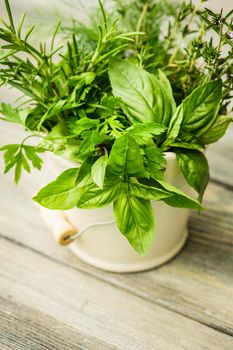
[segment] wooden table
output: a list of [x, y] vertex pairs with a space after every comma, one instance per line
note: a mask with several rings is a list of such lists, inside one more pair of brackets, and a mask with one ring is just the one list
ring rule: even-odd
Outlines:
[[[162, 267], [143, 273], [118, 275], [99, 271], [78, 260], [68, 249], [60, 247], [55, 243], [51, 234], [41, 221], [38, 210], [31, 201], [31, 196], [40, 186], [40, 172], [33, 172], [31, 176], [25, 175], [20, 185], [16, 188], [10, 176], [0, 176], [0, 350], [71, 350], [76, 349], [101, 350], [116, 349], [135, 350], [206, 349], [233, 350], [233, 180], [233, 137], [232, 129], [218, 145], [211, 146], [208, 151], [211, 167], [211, 180], [205, 196], [205, 204], [209, 209], [201, 214], [193, 213], [189, 223], [189, 239], [182, 252], [174, 259]], [[14, 143], [22, 139], [23, 131], [0, 122], [1, 134], [0, 143]]]

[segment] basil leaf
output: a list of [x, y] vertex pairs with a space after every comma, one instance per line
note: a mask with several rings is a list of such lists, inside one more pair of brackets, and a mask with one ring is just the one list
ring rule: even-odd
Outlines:
[[39, 193], [32, 199], [37, 202], [43, 206], [51, 209], [66, 210], [75, 207], [82, 192], [82, 187], [77, 181], [79, 170], [78, 168], [73, 168], [67, 170], [60, 175], [56, 180], [50, 183], [39, 191]]
[[201, 202], [206, 187], [208, 183], [209, 179], [209, 170], [208, 163], [203, 153], [198, 151], [184, 150], [182, 152], [177, 150], [176, 155], [178, 164], [185, 178], [189, 185], [197, 191], [199, 195], [199, 199]]
[[174, 186], [170, 184], [165, 181], [159, 180], [155, 180], [154, 184], [155, 183], [159, 188], [160, 185], [162, 189], [171, 193], [170, 197], [164, 199], [164, 202], [171, 206], [181, 208], [188, 208], [196, 210], [201, 210], [203, 209], [199, 202], [186, 194], [185, 193]]
[[183, 120], [183, 105], [181, 104], [177, 109], [175, 113], [172, 117], [170, 121], [167, 133], [167, 135], [166, 139], [162, 145], [163, 150], [169, 148], [166, 146], [170, 146], [175, 141], [179, 134], [181, 126], [181, 124]]
[[98, 159], [93, 165], [91, 169], [91, 173], [93, 181], [94, 181], [99, 188], [103, 189], [104, 180], [105, 176], [106, 169], [108, 162], [108, 155], [106, 151], [105, 154]]
[[166, 126], [167, 125], [168, 125], [171, 118], [174, 114], [176, 110], [176, 104], [175, 99], [174, 99], [171, 85], [168, 79], [164, 73], [160, 70], [158, 70], [159, 79], [161, 90], [162, 88], [162, 93], [164, 96], [164, 102], [170, 104], [170, 116], [167, 120]]
[[117, 139], [116, 140], [113, 145], [110, 153], [108, 165], [108, 169], [111, 174], [117, 176], [122, 176], [126, 175], [130, 176], [141, 177], [144, 175], [144, 170], [143, 159], [141, 155], [139, 146], [132, 136], [128, 134], [124, 134]]
[[113, 206], [114, 208], [114, 212], [117, 224], [120, 231], [124, 235], [135, 250], [142, 255], [146, 255], [152, 242], [154, 238], [154, 221], [152, 208], [149, 200], [147, 200], [135, 197], [130, 193], [125, 185], [118, 198], [114, 202]]
[[209, 144], [218, 141], [225, 133], [229, 125], [233, 120], [232, 121], [232, 117], [228, 116], [219, 115], [215, 121], [207, 131], [201, 135], [201, 141], [205, 144]]
[[80, 208], [84, 209], [89, 209], [96, 208], [108, 205], [109, 204], [119, 196], [121, 183], [117, 182], [106, 181], [108, 182], [104, 184], [103, 189], [101, 189], [94, 183], [90, 183], [85, 186], [82, 190], [82, 193], [77, 202], [77, 207]]
[[177, 137], [175, 142], [171, 143], [170, 143], [169, 147], [191, 149], [197, 150], [201, 150], [205, 149], [205, 145], [204, 144], [199, 137], [193, 134], [187, 132], [183, 132], [181, 130], [178, 137]]
[[170, 147], [186, 149], [197, 150], [202, 150], [204, 147], [202, 145], [195, 143], [182, 142], [176, 141], [178, 142], [175, 142], [171, 144], [170, 143]]
[[160, 200], [168, 197], [171, 196], [171, 193], [163, 190], [162, 189], [150, 186], [147, 186], [140, 183], [129, 182], [128, 184], [131, 194], [136, 197], [149, 200]]
[[174, 100], [167, 89], [168, 81], [164, 82], [165, 79], [161, 72], [160, 76], [162, 80], [157, 79], [155, 76], [140, 68], [128, 61], [111, 60], [110, 63], [109, 74], [113, 92], [116, 97], [120, 97], [122, 101], [122, 108], [132, 123], [138, 122], [142, 123], [147, 122], [156, 122], [161, 124], [168, 125], [170, 118], [174, 111]]
[[82, 181], [89, 176], [91, 180], [91, 178], [90, 173], [91, 175], [91, 169], [95, 162], [94, 158], [90, 157], [87, 157], [83, 162], [80, 167], [78, 176], [77, 181], [80, 182]]
[[221, 80], [216, 80], [202, 85], [197, 88], [186, 98], [182, 104], [183, 106], [183, 115], [182, 130], [194, 133], [199, 136], [205, 133], [214, 122], [216, 118], [218, 111], [220, 103], [221, 98], [222, 84]]

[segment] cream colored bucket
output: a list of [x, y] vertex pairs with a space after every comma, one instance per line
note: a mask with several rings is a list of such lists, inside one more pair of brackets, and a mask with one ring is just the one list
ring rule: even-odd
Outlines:
[[[156, 220], [155, 238], [148, 255], [143, 257], [138, 254], [130, 245], [127, 240], [120, 232], [115, 224], [113, 212], [111, 205], [102, 208], [89, 210], [75, 209], [64, 211], [54, 211], [41, 207], [41, 212], [43, 220], [51, 229], [57, 241], [61, 244], [65, 244], [70, 242], [69, 247], [79, 258], [89, 264], [101, 269], [108, 271], [121, 273], [142, 271], [156, 267], [168, 261], [176, 255], [182, 249], [187, 237], [187, 223], [189, 215], [189, 210], [171, 207], [162, 202], [152, 201], [152, 205], [154, 210]], [[190, 187], [188, 186], [178, 168], [174, 153], [167, 153], [166, 158], [168, 163], [165, 176], [168, 181], [190, 195], [193, 193]], [[49, 164], [46, 171], [46, 182], [51, 181], [62, 172], [69, 168], [74, 167], [74, 163], [67, 161], [62, 158], [51, 155], [48, 162]], [[74, 241], [72, 237], [77, 237]]]

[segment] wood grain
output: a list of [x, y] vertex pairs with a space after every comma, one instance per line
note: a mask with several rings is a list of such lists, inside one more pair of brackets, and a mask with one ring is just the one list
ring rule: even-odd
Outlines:
[[[232, 348], [232, 338], [218, 332], [195, 321], [186, 318], [140, 298], [88, 275], [35, 253], [31, 250], [1, 239], [0, 260], [0, 295], [5, 299], [10, 296], [16, 305], [23, 305], [48, 317], [53, 317], [59, 322], [65, 323], [66, 327], [61, 330], [64, 334], [68, 326], [82, 333], [83, 337], [95, 337], [98, 341], [92, 350], [103, 349], [97, 346], [98, 342], [107, 344], [107, 349], [115, 348], [128, 350], [175, 349], [223, 349], [227, 350]], [[37, 327], [38, 337], [42, 331]], [[25, 345], [24, 349], [31, 348]], [[197, 337], [192, 336], [197, 333]]]
[[209, 162], [210, 168], [210, 175], [213, 180], [218, 183], [228, 185], [233, 189], [233, 131], [233, 125], [231, 125], [228, 130], [224, 137], [214, 144], [209, 145], [207, 151], [207, 157]]
[[72, 325], [67, 326], [64, 322], [58, 321], [56, 318], [47, 316], [46, 314], [38, 311], [21, 303], [17, 303], [13, 300], [11, 295], [9, 295], [6, 300], [0, 297], [0, 317], [1, 321], [0, 328], [0, 342], [1, 350], [22, 350], [26, 349], [41, 350], [60, 350], [78, 350], [101, 349], [115, 349], [115, 347], [111, 347], [107, 344], [98, 340], [98, 339], [90, 334], [87, 337], [76, 328], [72, 327]]

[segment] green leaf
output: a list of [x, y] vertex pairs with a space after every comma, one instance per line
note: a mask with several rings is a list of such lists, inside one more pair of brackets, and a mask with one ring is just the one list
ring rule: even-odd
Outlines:
[[79, 156], [84, 157], [91, 153], [95, 151], [96, 147], [97, 146], [102, 144], [112, 139], [111, 138], [111, 137], [104, 135], [99, 134], [99, 133], [94, 130], [92, 131], [85, 131], [82, 133], [82, 137], [83, 139], [80, 145], [79, 150]]
[[216, 80], [202, 85], [197, 88], [186, 98], [182, 104], [183, 108], [183, 113], [182, 130], [194, 133], [198, 136], [204, 134], [215, 121], [219, 109], [220, 103], [221, 98], [222, 86], [221, 80]]
[[19, 181], [21, 177], [22, 168], [22, 164], [21, 153], [20, 153], [16, 155], [15, 160], [15, 174], [14, 179], [16, 184], [18, 184]]
[[191, 133], [185, 132], [184, 132], [181, 130], [178, 137], [177, 136], [176, 141], [170, 144], [170, 147], [179, 148], [192, 149], [197, 150], [201, 150], [205, 149], [205, 146], [199, 137]]
[[22, 169], [23, 168], [28, 172], [30, 172], [30, 168], [28, 163], [22, 152], [21, 150], [15, 157], [15, 175], [14, 180], [15, 178], [15, 182], [17, 185], [21, 177]]
[[199, 199], [201, 202], [206, 187], [208, 183], [209, 179], [209, 170], [208, 163], [203, 153], [198, 151], [186, 150], [181, 151], [176, 151], [176, 157], [180, 168], [185, 178], [189, 185], [195, 189], [199, 195]]
[[119, 196], [121, 183], [116, 181], [112, 182], [113, 181], [107, 181], [104, 185], [102, 189], [100, 189], [94, 182], [90, 183], [83, 187], [82, 193], [79, 199], [78, 198], [77, 207], [80, 208], [85, 209], [89, 209], [101, 207], [105, 206], [109, 204]]
[[56, 115], [60, 113], [66, 102], [65, 100], [59, 100], [51, 105], [48, 110], [42, 117], [39, 124], [38, 125], [38, 129], [39, 131], [41, 127], [44, 122], [45, 121]]
[[164, 199], [164, 202], [171, 206], [181, 208], [188, 208], [196, 210], [201, 210], [203, 209], [199, 202], [186, 194], [185, 193], [174, 186], [162, 180], [155, 180], [154, 184], [155, 183], [159, 188], [160, 185], [162, 189], [171, 193], [170, 197]]
[[131, 63], [128, 61], [110, 60], [109, 74], [113, 92], [116, 97], [120, 97], [122, 101], [122, 107], [128, 117], [132, 123], [138, 122], [142, 123], [147, 122], [156, 122], [161, 124], [168, 125], [170, 119], [174, 111], [174, 99], [170, 96], [170, 92], [166, 93], [168, 81], [164, 82], [164, 79], [160, 80], [153, 75]]
[[108, 166], [109, 172], [113, 175], [122, 177], [126, 175], [130, 176], [141, 177], [143, 176], [144, 172], [143, 158], [142, 158], [139, 147], [135, 140], [128, 134], [124, 134], [117, 139], [114, 143], [111, 150], [109, 158]]
[[135, 250], [142, 255], [146, 255], [152, 242], [154, 238], [154, 220], [152, 208], [149, 200], [138, 198], [133, 196], [126, 185], [122, 190], [118, 198], [114, 202], [114, 212], [117, 224], [120, 231], [124, 235]]
[[9, 20], [11, 29], [14, 34], [16, 32], [13, 18], [11, 8], [8, 0], [5, 0], [5, 4]]
[[[34, 149], [34, 147], [21, 144], [10, 144], [4, 146], [0, 148], [0, 151], [5, 151], [4, 156], [5, 167], [4, 172], [5, 173], [9, 172], [11, 169], [15, 167], [14, 172], [15, 170], [15, 182], [18, 183], [21, 177], [22, 169], [27, 170], [25, 171], [30, 172], [30, 167], [27, 158], [30, 159], [27, 154], [26, 149]], [[42, 160], [36, 155], [40, 160], [40, 166], [42, 162]]]
[[[110, 136], [117, 138], [122, 135], [124, 129], [124, 125], [121, 122], [116, 115], [112, 115], [114, 116], [108, 117], [105, 121], [105, 123], [102, 129], [101, 128], [101, 133], [106, 133], [108, 130], [109, 129], [111, 130], [110, 132]], [[106, 127], [107, 129], [105, 129]]]
[[101, 106], [105, 107], [109, 111], [106, 113], [112, 112], [112, 113], [116, 110], [120, 108], [121, 103], [121, 99], [117, 97], [111, 96], [104, 96], [101, 101]]
[[0, 119], [10, 122], [14, 123], [21, 124], [25, 125], [26, 120], [31, 110], [29, 109], [20, 110], [16, 108], [14, 108], [9, 104], [2, 103], [0, 106], [0, 114], [4, 115], [2, 116], [4, 117], [0, 117]]
[[167, 163], [165, 157], [163, 153], [158, 147], [154, 146], [149, 146], [143, 149], [145, 154], [144, 159], [144, 165], [146, 172], [145, 171], [145, 176], [146, 178], [159, 179], [163, 179], [166, 166]]
[[208, 130], [203, 133], [200, 138], [201, 140], [204, 144], [208, 144], [213, 143], [219, 140], [225, 133], [229, 125], [232, 121], [232, 117], [228, 116], [219, 115], [215, 121]]
[[95, 73], [93, 72], [85, 72], [78, 75], [72, 76], [69, 79], [69, 81], [71, 85], [75, 85], [76, 88], [80, 88], [85, 85], [89, 85], [94, 81], [95, 77]]
[[79, 135], [84, 131], [87, 130], [89, 130], [96, 127], [100, 122], [98, 119], [92, 119], [85, 117], [71, 124], [71, 130], [74, 134]]
[[25, 170], [29, 173], [30, 173], [30, 167], [28, 162], [26, 158], [21, 151], [20, 155], [22, 164], [22, 166], [24, 169]]
[[168, 79], [164, 73], [160, 70], [158, 70], [158, 74], [161, 90], [164, 97], [163, 98], [164, 102], [170, 104], [170, 114], [166, 124], [167, 126], [169, 123], [170, 119], [175, 112], [176, 110], [176, 104], [175, 99], [174, 99], [171, 85]]
[[176, 141], [178, 142], [175, 142], [171, 144], [170, 143], [170, 147], [177, 148], [196, 150], [202, 150], [204, 147], [202, 145], [194, 143], [182, 142]]
[[[18, 144], [7, 144], [9, 145], [2, 146], [0, 149], [0, 151], [5, 151], [4, 155], [5, 169], [4, 173], [8, 172], [15, 163], [16, 162], [15, 155], [18, 151], [20, 147], [20, 145]], [[9, 165], [10, 163], [10, 167]]]
[[24, 148], [25, 153], [27, 157], [32, 163], [33, 166], [39, 170], [40, 170], [43, 163], [43, 160], [39, 157], [37, 153], [40, 152], [34, 148], [36, 147], [30, 146], [23, 146]]
[[79, 198], [82, 193], [82, 188], [81, 183], [77, 182], [79, 172], [79, 168], [71, 168], [62, 173], [56, 180], [50, 183], [39, 191], [39, 192], [33, 199], [41, 205], [50, 209], [67, 210], [72, 208], [76, 206]]
[[106, 169], [108, 162], [108, 155], [106, 151], [105, 154], [98, 159], [93, 165], [91, 169], [91, 173], [93, 181], [94, 181], [99, 188], [103, 189], [103, 187], [105, 176]]
[[181, 124], [183, 120], [183, 105], [181, 104], [177, 109], [175, 113], [172, 117], [170, 121], [167, 133], [167, 135], [166, 139], [162, 145], [163, 149], [166, 149], [166, 147], [171, 145], [175, 141], [179, 134], [181, 126]]
[[38, 129], [39, 131], [41, 127], [45, 121], [55, 116], [57, 117], [61, 112], [72, 109], [76, 108], [82, 105], [82, 103], [69, 103], [65, 100], [58, 100], [58, 101], [53, 103], [42, 117], [39, 124], [38, 125]]
[[127, 132], [134, 137], [134, 138], [139, 144], [143, 144], [146, 141], [156, 136], [163, 134], [166, 130], [167, 129], [164, 125], [152, 122], [147, 122], [149, 123], [137, 124], [127, 129]]
[[166, 149], [175, 143], [176, 140], [179, 135], [180, 131], [194, 134], [198, 136], [202, 135], [214, 122], [219, 108], [221, 98], [221, 94], [222, 84], [220, 79], [216, 81], [210, 82], [202, 85], [195, 89], [182, 103], [177, 109], [175, 113], [171, 119], [167, 133], [167, 137], [165, 141], [162, 146], [164, 150]]
[[95, 163], [95, 159], [91, 157], [86, 157], [88, 158], [85, 158], [79, 169], [79, 172], [77, 181], [80, 182], [82, 181], [89, 176], [90, 178], [90, 183], [91, 181], [91, 169], [94, 163]]
[[167, 191], [165, 191], [160, 188], [149, 186], [144, 185], [140, 183], [133, 182], [129, 182], [128, 184], [130, 192], [133, 196], [144, 199], [149, 200], [158, 200], [158, 201], [171, 196], [171, 193]]

